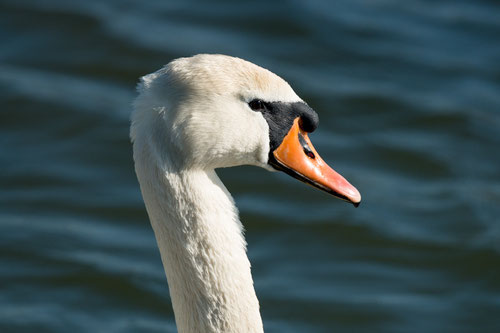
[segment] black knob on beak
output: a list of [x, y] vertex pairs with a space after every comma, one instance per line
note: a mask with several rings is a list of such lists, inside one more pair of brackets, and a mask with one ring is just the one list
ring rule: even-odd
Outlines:
[[300, 117], [299, 124], [300, 128], [304, 131], [310, 133], [314, 131], [318, 127], [319, 123], [319, 118], [316, 112], [305, 103], [295, 103], [294, 106], [295, 110]]

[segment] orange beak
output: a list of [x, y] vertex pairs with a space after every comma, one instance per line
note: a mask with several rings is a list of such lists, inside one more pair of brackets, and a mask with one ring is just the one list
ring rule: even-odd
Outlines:
[[343, 177], [327, 165], [318, 154], [309, 139], [307, 133], [300, 128], [300, 117], [296, 117], [290, 130], [283, 140], [279, 147], [272, 153], [282, 171], [308, 184], [323, 190], [346, 201], [351, 202], [357, 207], [361, 200], [361, 196], [358, 190], [353, 186]]

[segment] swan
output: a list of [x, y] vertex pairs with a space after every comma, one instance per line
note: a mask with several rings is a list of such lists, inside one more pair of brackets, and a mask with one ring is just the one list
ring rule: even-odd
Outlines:
[[271, 171], [281, 171], [357, 206], [361, 200], [360, 192], [321, 159], [307, 135], [318, 127], [318, 115], [292, 89], [286, 81], [269, 71], [245, 60], [229, 56], [204, 54], [174, 60], [155, 72], [141, 78], [131, 118], [131, 136], [136, 173], [145, 205], [156, 239], [167, 279], [178, 332], [200, 333], [215, 332], [263, 332], [258, 300], [254, 289], [242, 226], [232, 197], [216, 174], [215, 169], [240, 165], [255, 165]]

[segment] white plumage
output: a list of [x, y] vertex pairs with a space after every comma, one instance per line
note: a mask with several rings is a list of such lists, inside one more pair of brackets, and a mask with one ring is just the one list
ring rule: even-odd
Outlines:
[[253, 111], [248, 103], [255, 99], [273, 102], [293, 103], [302, 101], [284, 80], [269, 71], [241, 59], [220, 55], [200, 55], [175, 60], [158, 71], [144, 77], [138, 87], [139, 95], [135, 102], [131, 130], [135, 167], [141, 190], [156, 238], [167, 277], [177, 325], [179, 332], [262, 332], [263, 328], [246, 251], [246, 245], [234, 201], [213, 169], [246, 164], [260, 166], [273, 171], [268, 163], [270, 148], [269, 127], [262, 113]]

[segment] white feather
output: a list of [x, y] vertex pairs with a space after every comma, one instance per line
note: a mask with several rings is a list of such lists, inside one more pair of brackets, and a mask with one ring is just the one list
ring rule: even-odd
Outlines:
[[269, 168], [267, 164], [269, 149], [269, 129], [263, 115], [248, 108], [248, 102], [255, 98], [271, 101], [293, 102], [301, 100], [286, 82], [271, 72], [243, 60], [221, 55], [199, 55], [175, 60], [156, 72], [143, 77], [138, 87], [139, 95], [135, 102], [131, 130], [136, 171], [145, 203], [160, 251], [167, 278], [179, 332], [262, 332], [263, 328], [246, 251], [246, 246], [234, 201], [215, 173], [215, 168], [247, 164]]

